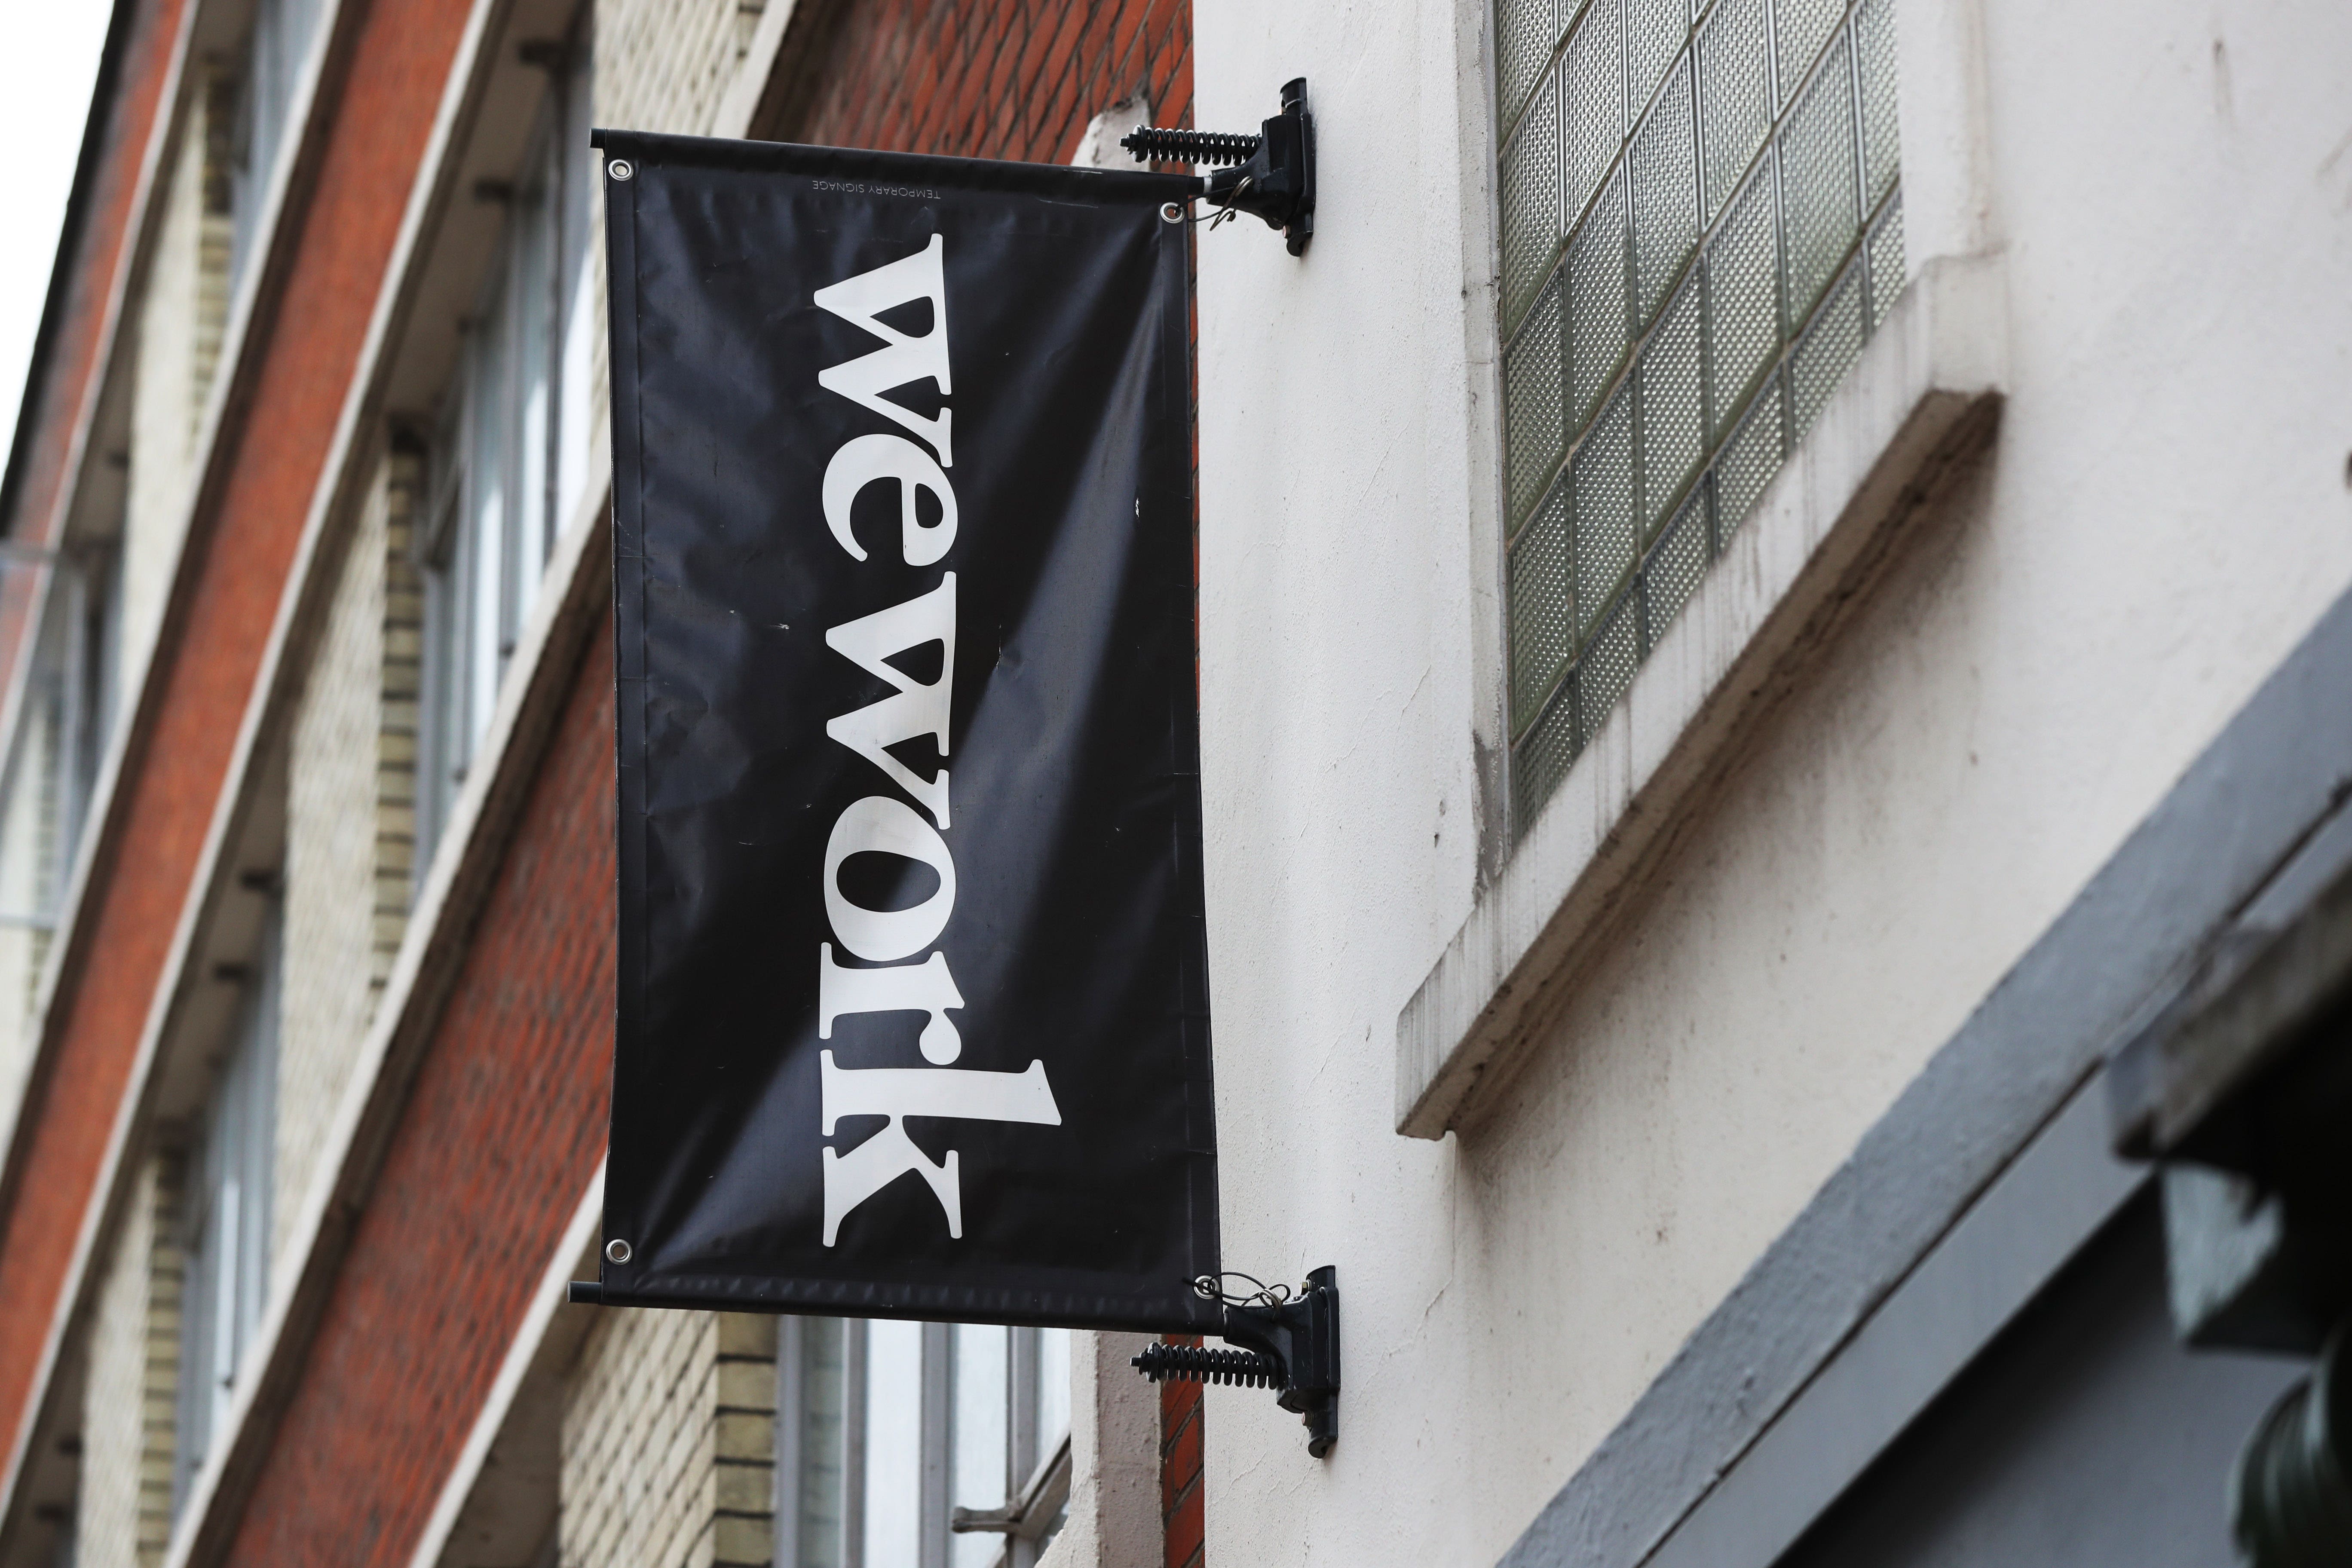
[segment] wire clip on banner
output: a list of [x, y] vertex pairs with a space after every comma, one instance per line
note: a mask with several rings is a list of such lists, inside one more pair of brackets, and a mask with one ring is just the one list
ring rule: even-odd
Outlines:
[[[1237, 213], [1250, 213], [1284, 234], [1289, 255], [1301, 256], [1312, 236], [1316, 200], [1314, 127], [1306, 107], [1306, 81], [1300, 77], [1282, 88], [1280, 113], [1265, 121], [1256, 136], [1160, 128], [1141, 128], [1122, 139], [1120, 145], [1139, 160], [1223, 165], [1200, 182], [1202, 198], [1219, 209], [1212, 228]], [[1170, 222], [1184, 221], [1179, 204], [1170, 203], [1161, 212]]]
[[[1335, 1268], [1325, 1266], [1310, 1272], [1304, 1289], [1295, 1295], [1285, 1286], [1267, 1287], [1246, 1276], [1203, 1277], [1192, 1282], [1195, 1293], [1223, 1305], [1223, 1338], [1243, 1349], [1223, 1350], [1164, 1343], [1150, 1345], [1130, 1361], [1150, 1382], [1185, 1381], [1277, 1389], [1276, 1405], [1299, 1415], [1308, 1430], [1308, 1450], [1314, 1458], [1325, 1458], [1337, 1440], [1337, 1399], [1340, 1384], [1338, 1295]], [[1246, 1279], [1257, 1289], [1246, 1297], [1232, 1297], [1222, 1290], [1221, 1278]]]

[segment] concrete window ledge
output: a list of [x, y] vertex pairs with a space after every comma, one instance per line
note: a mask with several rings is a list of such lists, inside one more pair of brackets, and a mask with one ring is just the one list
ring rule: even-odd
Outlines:
[[1948, 483], [1992, 437], [2005, 375], [2006, 310], [1999, 257], [1958, 257], [1928, 261], [1895, 304], [1851, 374], [1641, 669], [1621, 702], [1496, 877], [1482, 888], [1469, 917], [1398, 1017], [1396, 1125], [1400, 1134], [1434, 1139], [1471, 1120], [1525, 1056], [1564, 997], [1604, 921], [1750, 721], [1763, 714]]

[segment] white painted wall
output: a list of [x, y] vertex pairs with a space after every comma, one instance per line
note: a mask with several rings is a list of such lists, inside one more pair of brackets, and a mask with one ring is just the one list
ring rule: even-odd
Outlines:
[[1321, 1464], [1263, 1392], [1210, 1391], [1206, 1478], [1211, 1561], [1478, 1563], [1495, 1559], [2002, 973], [2352, 577], [2352, 12], [2328, 0], [2253, 8], [2160, 0], [2121, 12], [2008, 0], [1903, 0], [1906, 169], [1913, 258], [1990, 247], [2006, 257], [2010, 398], [1992, 458], [1838, 641], [1630, 910], [1537, 1060], [1483, 1125], [1433, 1145], [1392, 1133], [1395, 1019], [1473, 904], [1482, 817], [1474, 742], [1494, 684], [1487, 369], [1483, 218], [1485, 69], [1480, 1], [1196, 0], [1197, 123], [1242, 131], [1272, 111], [1280, 82], [1306, 74], [1321, 143], [1319, 233], [1303, 262], [1252, 224], [1201, 238], [1202, 661], [1212, 955], [1228, 1265], [1273, 1278], [1338, 1264], [1347, 1321], [1340, 1446]]

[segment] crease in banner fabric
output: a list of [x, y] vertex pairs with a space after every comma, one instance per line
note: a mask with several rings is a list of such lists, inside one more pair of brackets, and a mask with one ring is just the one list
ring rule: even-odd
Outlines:
[[1220, 1268], [1201, 844], [1185, 229], [1159, 212], [1191, 188], [1175, 176], [604, 132], [611, 341], [619, 854], [619, 982], [601, 1298], [633, 1304], [1191, 1331], [1218, 1325], [1187, 1282]]

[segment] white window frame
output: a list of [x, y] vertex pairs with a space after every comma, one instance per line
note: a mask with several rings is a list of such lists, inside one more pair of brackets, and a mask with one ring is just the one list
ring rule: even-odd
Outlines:
[[306, 75], [316, 69], [315, 54], [332, 8], [326, 0], [257, 0], [247, 22], [236, 88], [237, 107], [231, 172], [229, 289], [235, 293], [265, 233], [274, 192], [282, 183], [279, 172], [299, 131], [297, 114]]
[[[1071, 1448], [1066, 1387], [1071, 1339], [1067, 1331], [987, 1328], [923, 1322], [919, 1394], [919, 1490], [916, 1504], [916, 1563], [876, 1563], [877, 1568], [1032, 1568], [1064, 1523], [1071, 1486]], [[814, 1335], [837, 1328], [842, 1336], [844, 1372], [840, 1512], [843, 1554], [837, 1568], [864, 1568], [866, 1420], [868, 1320], [785, 1318], [780, 1321], [776, 1432], [775, 1561], [779, 1568], [833, 1568], [821, 1560], [803, 1561], [800, 1536], [806, 1446], [803, 1413], [809, 1395], [804, 1367]], [[953, 1456], [957, 1447], [956, 1347], [961, 1332], [1008, 1334], [1006, 1391], [1007, 1471], [1002, 1488], [988, 1487], [993, 1507], [957, 1506]], [[1055, 1420], [1045, 1382], [1049, 1376], [1064, 1385], [1060, 1419]], [[1061, 1336], [1059, 1360], [1045, 1355], [1048, 1334]]]
[[1393, 1126], [1402, 1135], [1433, 1139], [1475, 1123], [1539, 1042], [1629, 887], [1696, 804], [1725, 756], [1799, 675], [1801, 658], [1898, 544], [1903, 523], [1923, 514], [1921, 497], [1990, 437], [2007, 374], [2005, 277], [1991, 214], [1980, 0], [1896, 0], [1901, 181], [1909, 280], [1864, 352], [1559, 787], [1515, 840], [1507, 805], [1508, 732], [1498, 310], [1500, 260], [1492, 22], [1489, 0], [1458, 0], [1456, 83], [1465, 233], [1465, 305], [1477, 460], [1471, 464], [1475, 736], [1483, 795], [1479, 876], [1469, 913], [1398, 1016]]
[[217, 1078], [205, 1101], [187, 1158], [182, 1229], [184, 1265], [176, 1438], [173, 1453], [173, 1513], [175, 1519], [226, 1427], [256, 1351], [270, 1284], [282, 927], [282, 900], [271, 892], [255, 959], [237, 978], [238, 997]]
[[[59, 922], [112, 727], [121, 665], [121, 534], [77, 540], [58, 552], [8, 544], [0, 553], [0, 583], [7, 595], [29, 601], [25, 612], [33, 623], [18, 641], [18, 657], [27, 660], [16, 690], [0, 781], [0, 858], [28, 851], [32, 866], [0, 865], [0, 925], [50, 934]], [[23, 790], [38, 791], [37, 799], [19, 804]], [[16, 837], [17, 828], [29, 828], [29, 843]]]
[[[428, 460], [428, 503], [415, 537], [425, 584], [414, 878], [420, 888], [490, 723], [520, 640], [545, 582], [559, 532], [590, 481], [593, 391], [595, 163], [587, 144], [593, 47], [585, 7], [571, 38], [551, 68], [550, 89], [525, 146], [519, 178], [509, 190], [481, 193], [506, 199], [509, 210], [466, 331]], [[525, 246], [546, 246], [545, 270], [533, 270]], [[495, 537], [483, 534], [486, 518], [495, 521]]]

